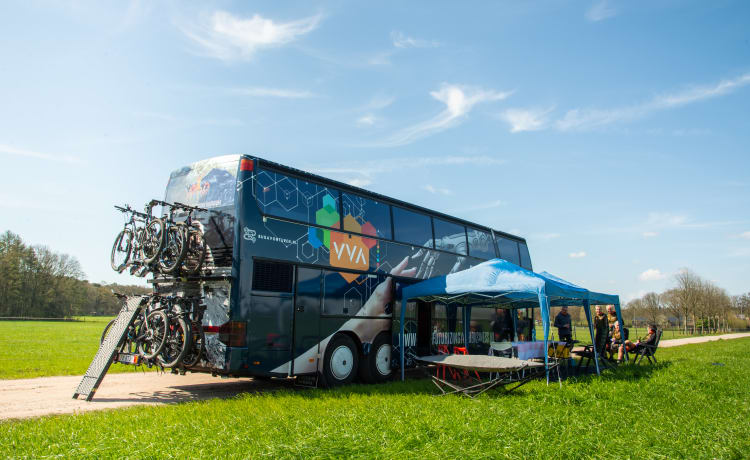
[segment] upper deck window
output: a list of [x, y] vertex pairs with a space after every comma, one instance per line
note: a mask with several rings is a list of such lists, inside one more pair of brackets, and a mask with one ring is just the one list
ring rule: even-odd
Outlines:
[[433, 217], [433, 222], [435, 237], [435, 248], [463, 255], [467, 255], [466, 234], [466, 230], [464, 226]]
[[498, 236], [497, 239], [497, 243], [501, 258], [506, 260], [516, 265], [520, 265], [519, 250], [518, 244], [516, 241], [506, 238]]
[[269, 170], [261, 170], [257, 174], [255, 182], [255, 196], [261, 210], [264, 214], [332, 228], [339, 228], [340, 224], [339, 207], [339, 191], [316, 183], [307, 181]]
[[410, 244], [417, 246], [432, 247], [432, 229], [430, 217], [426, 215], [418, 213], [394, 206], [393, 208], [394, 238], [398, 241]]
[[527, 246], [524, 242], [519, 244], [520, 252], [520, 266], [529, 270], [532, 270], [532, 266], [529, 251]]
[[380, 237], [380, 238], [391, 239], [392, 235], [391, 226], [390, 208], [387, 204], [348, 193], [342, 193], [342, 203], [344, 219], [344, 230]]
[[468, 230], [469, 250], [469, 255], [480, 258], [487, 259], [493, 259], [496, 257], [494, 245], [490, 233], [481, 230], [469, 228]]
[[236, 155], [229, 155], [197, 162], [172, 172], [165, 193], [165, 201], [172, 203], [176, 202], [208, 208], [221, 208], [233, 205], [236, 191], [236, 178], [240, 156]]

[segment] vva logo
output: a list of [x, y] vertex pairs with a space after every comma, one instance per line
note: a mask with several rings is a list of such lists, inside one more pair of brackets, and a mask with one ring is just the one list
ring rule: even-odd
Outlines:
[[243, 232], [243, 238], [254, 243], [256, 242], [256, 231], [247, 227], [244, 227]]
[[[369, 249], [364, 243], [360, 237], [337, 232], [331, 231], [330, 236], [330, 264], [335, 267], [367, 271], [369, 267]], [[359, 276], [358, 274], [340, 273], [350, 283]]]

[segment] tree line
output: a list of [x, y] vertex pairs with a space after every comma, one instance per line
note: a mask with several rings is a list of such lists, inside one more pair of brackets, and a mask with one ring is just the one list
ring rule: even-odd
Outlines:
[[7, 231], [0, 236], [0, 317], [30, 317], [63, 318], [86, 315], [115, 315], [122, 307], [110, 290], [128, 294], [144, 294], [150, 292], [148, 288], [140, 286], [91, 283], [84, 279], [84, 274], [78, 261], [74, 256], [57, 253], [45, 246], [26, 244], [19, 235]]
[[680, 328], [685, 332], [704, 334], [748, 328], [748, 316], [750, 308], [750, 293], [734, 296], [730, 296], [727, 292], [710, 281], [702, 278], [690, 270], [684, 269], [674, 276], [675, 287], [661, 293], [651, 292], [629, 302], [623, 309], [623, 318], [632, 324], [638, 322], [664, 326], [670, 324]]

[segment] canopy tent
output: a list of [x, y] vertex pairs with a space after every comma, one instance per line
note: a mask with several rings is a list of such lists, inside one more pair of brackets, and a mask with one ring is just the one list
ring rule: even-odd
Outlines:
[[[469, 325], [470, 311], [472, 307], [485, 307], [522, 308], [537, 307], [541, 309], [544, 334], [544, 350], [548, 348], [549, 334], [549, 306], [583, 305], [589, 322], [589, 329], [593, 344], [594, 334], [590, 319], [589, 304], [615, 304], [618, 318], [621, 324], [619, 301], [618, 296], [594, 293], [549, 274], [538, 274], [501, 259], [493, 259], [462, 271], [429, 279], [403, 288], [401, 294], [401, 302], [399, 342], [402, 381], [405, 377], [404, 363], [405, 359], [404, 334], [405, 314], [408, 300], [420, 299], [464, 306], [464, 343], [469, 344]], [[545, 365], [549, 379], [548, 357], [545, 352]]]

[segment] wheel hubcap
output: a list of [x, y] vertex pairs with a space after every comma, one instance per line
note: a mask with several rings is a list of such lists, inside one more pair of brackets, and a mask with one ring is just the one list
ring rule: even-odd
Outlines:
[[349, 347], [343, 345], [336, 348], [331, 355], [331, 371], [334, 377], [339, 380], [344, 380], [350, 375], [353, 369], [354, 359], [352, 351]]
[[375, 358], [376, 368], [380, 374], [385, 376], [390, 375], [391, 371], [391, 347], [389, 344], [385, 344], [378, 348]]

